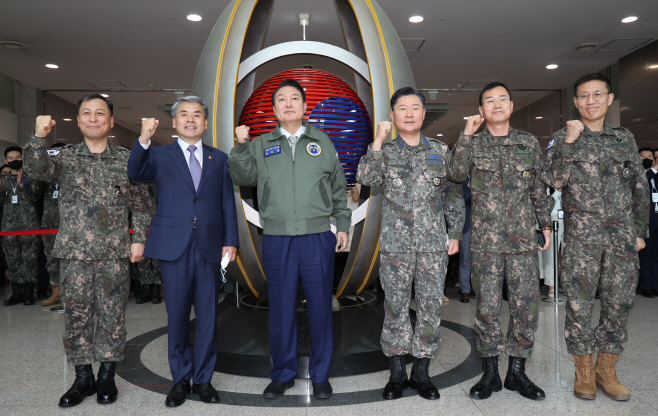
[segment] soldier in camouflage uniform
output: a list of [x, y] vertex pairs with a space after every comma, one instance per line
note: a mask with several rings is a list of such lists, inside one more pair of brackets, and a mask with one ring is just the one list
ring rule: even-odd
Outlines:
[[[5, 161], [11, 167], [11, 172], [0, 179], [1, 183], [0, 188], [4, 193], [3, 204], [2, 231], [14, 231], [37, 230], [39, 226], [39, 220], [36, 206], [36, 202], [39, 198], [42, 186], [41, 182], [34, 180], [32, 175], [27, 175], [22, 168], [22, 149], [17, 146], [10, 146], [5, 151]], [[27, 305], [34, 305], [33, 291], [38, 272], [37, 258], [40, 248], [38, 235], [10, 235], [2, 237], [2, 246], [7, 264], [13, 294], [4, 302], [4, 306], [11, 306], [20, 303]]]
[[[59, 267], [60, 269], [59, 259], [52, 256], [52, 252], [57, 234], [45, 234], [40, 236], [44, 247], [44, 251], [47, 261], [46, 268], [49, 274], [53, 293], [50, 298], [42, 301], [42, 306], [49, 306], [57, 304], [61, 302], [59, 291]], [[59, 229], [59, 182], [53, 182], [51, 183], [45, 183], [43, 194], [43, 212], [41, 220], [41, 229], [46, 230]], [[51, 150], [60, 148], [65, 145], [61, 143], [55, 143], [51, 148], [50, 154], [54, 156], [56, 152]]]
[[[139, 274], [138, 278], [141, 285], [141, 289], [135, 300], [135, 304], [142, 304], [150, 301], [154, 304], [161, 304], [161, 292], [162, 278], [160, 270], [160, 265], [158, 259], [145, 257], [137, 263]], [[149, 182], [147, 184], [152, 203], [152, 208], [151, 215], [155, 214], [157, 207], [157, 192], [155, 183]]]
[[[376, 138], [358, 165], [357, 182], [369, 186], [384, 186], [380, 243], [381, 254], [380, 278], [385, 294], [385, 319], [381, 338], [382, 350], [391, 363], [391, 376], [383, 392], [384, 399], [398, 399], [408, 384], [426, 399], [439, 399], [439, 392], [431, 382], [428, 371], [429, 363], [440, 343], [440, 311], [443, 298], [448, 256], [457, 252], [462, 234], [464, 219], [464, 204], [461, 185], [446, 181], [446, 164], [450, 158], [449, 147], [438, 140], [426, 138], [420, 131], [425, 114], [423, 95], [406, 86], [395, 92], [391, 99], [391, 117], [398, 133], [396, 139], [383, 144], [391, 128], [391, 122], [383, 121], [378, 124]], [[417, 320], [414, 333], [410, 322], [409, 309], [412, 285], [415, 281]], [[408, 382], [404, 361], [404, 354], [411, 354], [414, 358], [411, 376]]]
[[[6, 272], [8, 268], [5, 259], [4, 251], [0, 249], [0, 287], [6, 283]], [[0, 176], [4, 176], [12, 171], [7, 164], [2, 165], [0, 168]], [[0, 218], [2, 217], [2, 213], [3, 209], [5, 192], [0, 189]], [[0, 241], [2, 238], [0, 236]]]
[[[627, 322], [637, 286], [639, 262], [637, 252], [642, 249], [649, 234], [649, 187], [633, 135], [626, 129], [605, 124], [605, 115], [614, 98], [607, 77], [597, 73], [585, 75], [576, 82], [574, 102], [582, 119], [568, 121], [566, 127], [555, 133], [549, 147], [542, 177], [547, 184], [562, 191], [565, 229], [562, 262], [562, 286], [567, 297], [565, 327], [565, 335], [568, 351], [573, 355], [576, 371], [574, 390], [576, 397], [594, 399], [596, 395], [596, 383], [602, 385], [605, 394], [616, 400], [630, 400], [630, 393], [618, 380], [614, 366], [623, 349], [621, 344], [627, 340]], [[597, 286], [600, 292], [601, 312], [598, 326], [594, 330], [590, 325]], [[595, 351], [597, 355], [596, 367], [593, 358]]]
[[[150, 200], [146, 185], [130, 183], [127, 173], [128, 150], [110, 143], [108, 136], [113, 125], [112, 102], [98, 94], [90, 94], [81, 98], [78, 104], [78, 123], [85, 140], [77, 145], [66, 145], [55, 156], [48, 156], [45, 138], [55, 124], [50, 116], [39, 116], [36, 121], [35, 132], [25, 150], [27, 172], [35, 178], [48, 182], [60, 182], [60, 229], [51, 255], [60, 259], [60, 292], [65, 312], [64, 346], [70, 364], [75, 366], [76, 378], [72, 386], [60, 399], [60, 407], [76, 406], [87, 396], [97, 392], [97, 401], [102, 404], [115, 402], [118, 394], [114, 380], [116, 361], [122, 361], [126, 339], [125, 311], [129, 288], [129, 263], [141, 260], [150, 222]], [[100, 361], [99, 380], [95, 381], [91, 363]], [[128, 221], [128, 211], [132, 212], [134, 233], [131, 240]], [[94, 314], [99, 319], [94, 332]]]
[[[552, 205], [546, 195], [546, 189], [538, 177], [543, 163], [542, 151], [536, 138], [527, 132], [511, 128], [509, 122], [513, 106], [509, 89], [502, 83], [494, 82], [486, 86], [479, 95], [480, 115], [470, 117], [454, 148], [448, 168], [448, 179], [460, 182], [469, 177], [472, 194], [471, 229], [471, 264], [472, 282], [477, 298], [475, 329], [478, 335], [477, 352], [482, 359], [484, 372], [482, 379], [470, 390], [470, 398], [485, 399], [503, 388], [498, 371], [498, 356], [505, 351], [509, 356], [509, 366], [504, 386], [532, 400], [543, 400], [545, 393], [525, 376], [525, 360], [530, 357], [538, 322], [538, 298], [539, 290], [538, 247], [535, 226], [538, 221], [546, 241], [545, 247], [539, 247], [543, 252], [550, 244]], [[500, 321], [502, 297], [502, 285], [505, 278], [508, 286], [510, 321], [506, 340], [503, 335]], [[484, 121], [486, 126], [479, 135], [475, 133]]]

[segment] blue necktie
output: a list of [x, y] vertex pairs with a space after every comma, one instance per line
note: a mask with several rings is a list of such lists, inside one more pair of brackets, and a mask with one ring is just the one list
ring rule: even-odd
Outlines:
[[194, 185], [196, 191], [200, 182], [201, 174], [202, 170], [200, 164], [195, 155], [196, 146], [191, 145], [187, 148], [190, 153], [189, 164], [190, 171]]

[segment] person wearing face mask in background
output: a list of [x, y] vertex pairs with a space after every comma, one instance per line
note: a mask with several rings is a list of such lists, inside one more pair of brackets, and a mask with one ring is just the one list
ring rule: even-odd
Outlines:
[[639, 152], [646, 174], [651, 193], [650, 211], [649, 232], [649, 238], [644, 238], [646, 245], [645, 249], [638, 252], [640, 263], [640, 273], [638, 286], [643, 296], [649, 298], [655, 298], [658, 294], [658, 239], [654, 238], [658, 227], [658, 189], [658, 159], [655, 158], [653, 149], [646, 147], [639, 149]]
[[[40, 196], [42, 184], [41, 182], [32, 180], [23, 172], [22, 149], [17, 146], [10, 146], [4, 150], [5, 160], [11, 171], [0, 178], [0, 190], [4, 191], [3, 206], [2, 231], [16, 231], [35, 230], [39, 228], [39, 219], [36, 206], [36, 202]], [[9, 271], [9, 278], [13, 294], [4, 302], [4, 306], [11, 306], [21, 303], [25, 305], [34, 305], [33, 291], [38, 271], [37, 256], [38, 258], [40, 239], [35, 235], [11, 235], [2, 237], [2, 245]]]

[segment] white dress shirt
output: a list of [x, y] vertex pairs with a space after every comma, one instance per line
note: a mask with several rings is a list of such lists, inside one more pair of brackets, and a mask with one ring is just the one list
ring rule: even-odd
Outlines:
[[[200, 140], [195, 144], [196, 148], [194, 153], [196, 158], [199, 162], [202, 169], [203, 165], [203, 155], [202, 140]], [[189, 164], [190, 152], [188, 149], [189, 145], [188, 143], [179, 138], [177, 140], [178, 144], [181, 148], [185, 156], [185, 159], [189, 169]], [[147, 144], [140, 143], [145, 150], [149, 148], [152, 142], [150, 138]]]

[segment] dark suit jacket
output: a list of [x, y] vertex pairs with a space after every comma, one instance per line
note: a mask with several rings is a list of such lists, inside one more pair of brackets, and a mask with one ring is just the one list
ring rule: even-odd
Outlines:
[[158, 199], [157, 210], [152, 220], [145, 248], [144, 256], [168, 261], [173, 261], [179, 258], [188, 245], [193, 228], [195, 219], [202, 254], [209, 263], [221, 262], [222, 246], [239, 246], [235, 200], [232, 181], [228, 172], [228, 154], [209, 146], [203, 144], [203, 155], [202, 174], [197, 192], [195, 191], [190, 171], [181, 148], [176, 141], [170, 144], [145, 150], [138, 140], [132, 149], [128, 164], [128, 175], [132, 181], [154, 181], [157, 189]]
[[[650, 237], [654, 237], [654, 232], [658, 226], [658, 215], [655, 214], [655, 203], [651, 201], [650, 206], [650, 222], [649, 226], [650, 232]], [[653, 179], [657, 190], [658, 188], [658, 174], [654, 173], [652, 169], [649, 169], [646, 173], [648, 182], [649, 184], [650, 192], [654, 192], [651, 183], [651, 179]], [[650, 202], [652, 199], [650, 197]]]

